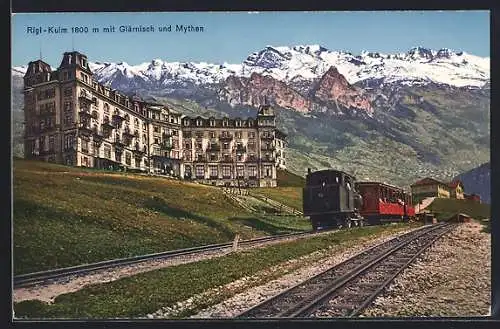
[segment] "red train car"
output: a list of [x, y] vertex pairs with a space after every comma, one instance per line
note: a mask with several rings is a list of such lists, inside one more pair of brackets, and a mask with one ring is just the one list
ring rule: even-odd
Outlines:
[[415, 216], [415, 210], [411, 203], [411, 195], [398, 187], [384, 183], [376, 182], [356, 182], [356, 189], [363, 199], [363, 205], [360, 211], [361, 217], [362, 215], [369, 224], [374, 225], [384, 222], [403, 221], [408, 220]]

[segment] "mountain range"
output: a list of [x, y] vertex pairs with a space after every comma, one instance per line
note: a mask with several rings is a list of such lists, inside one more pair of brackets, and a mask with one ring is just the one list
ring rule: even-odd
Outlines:
[[[425, 176], [448, 179], [489, 161], [490, 111], [489, 107], [490, 83], [490, 60], [464, 52], [446, 49], [434, 50], [416, 46], [405, 53], [387, 54], [363, 51], [358, 55], [343, 51], [332, 51], [320, 45], [268, 46], [251, 54], [240, 64], [216, 63], [169, 62], [158, 58], [136, 66], [125, 63], [91, 62], [90, 66], [97, 80], [123, 92], [140, 96], [144, 99], [161, 102], [185, 114], [244, 116], [254, 115], [258, 106], [268, 102], [276, 107], [279, 128], [288, 134], [289, 150], [287, 155], [288, 169], [303, 176], [308, 167], [315, 169], [334, 167], [353, 173], [360, 178], [386, 181], [405, 186]], [[13, 79], [19, 81], [26, 69], [25, 66], [12, 68]], [[14, 111], [23, 107], [14, 100]]]

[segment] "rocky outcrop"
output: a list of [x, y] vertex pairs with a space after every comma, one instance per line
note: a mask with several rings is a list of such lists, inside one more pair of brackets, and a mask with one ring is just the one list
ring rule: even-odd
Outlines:
[[283, 82], [277, 80], [270, 76], [264, 76], [260, 74], [254, 73], [249, 78], [241, 77], [231, 76], [226, 79], [225, 86], [219, 92], [219, 97], [233, 105], [239, 104], [244, 105], [258, 106], [268, 102], [284, 108], [288, 108], [304, 113], [311, 111], [311, 101], [294, 90]]
[[364, 111], [369, 114], [373, 114], [373, 108], [368, 97], [363, 95], [362, 91], [349, 84], [349, 83], [343, 75], [339, 73], [336, 68], [332, 66], [321, 78], [313, 90], [314, 97], [326, 103], [335, 103], [337, 107], [342, 106], [346, 108], [359, 109]]

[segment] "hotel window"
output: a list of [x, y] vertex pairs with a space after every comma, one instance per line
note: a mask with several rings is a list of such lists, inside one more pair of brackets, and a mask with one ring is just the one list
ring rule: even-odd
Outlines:
[[134, 127], [138, 127], [139, 125], [139, 121], [136, 117], [134, 120]]
[[210, 126], [213, 127], [215, 126], [215, 120], [214, 119], [210, 119]]
[[272, 167], [268, 165], [267, 165], [265, 166], [264, 167], [264, 173], [265, 177], [272, 177]]
[[64, 91], [64, 96], [67, 97], [71, 97], [72, 95], [72, 88], [65, 88]]
[[236, 123], [236, 127], [241, 127], [241, 121], [240, 120], [236, 120], [235, 125]]
[[187, 161], [191, 161], [192, 156], [191, 152], [185, 152], [184, 155], [184, 160]]
[[69, 125], [73, 123], [73, 116], [70, 114], [66, 114], [63, 120], [63, 124], [65, 125]]
[[202, 143], [196, 143], [196, 148], [198, 149], [202, 149]]
[[203, 161], [203, 155], [201, 154], [197, 154], [196, 157], [197, 161]]
[[197, 126], [202, 126], [202, 120], [198, 119], [196, 122]]
[[229, 120], [225, 119], [223, 121], [223, 127], [227, 127], [228, 125], [228, 121]]
[[99, 156], [99, 153], [100, 147], [99, 143], [95, 142], [94, 141], [93, 147], [94, 155]]
[[143, 122], [143, 130], [146, 130], [147, 126], [146, 128], [146, 124], [147, 123]]
[[55, 149], [55, 137], [53, 136], [49, 136], [49, 151], [52, 151], [52, 153]]
[[191, 149], [191, 142], [186, 142], [185, 145], [185, 149]]
[[249, 166], [248, 169], [248, 176], [251, 177], [257, 177], [257, 167], [255, 166]]
[[223, 166], [222, 169], [222, 174], [224, 178], [230, 178], [231, 176], [231, 167], [229, 166]]
[[197, 165], [196, 168], [196, 176], [199, 177], [204, 177], [205, 171], [204, 166], [202, 165]]
[[65, 135], [65, 149], [69, 149], [73, 147], [74, 145], [74, 135], [70, 134], [69, 135]]
[[72, 112], [72, 102], [70, 101], [66, 101], [68, 102], [64, 102], [64, 112]]
[[105, 145], [104, 148], [104, 157], [110, 159], [111, 157], [111, 147], [109, 145]]
[[209, 174], [211, 178], [214, 178], [218, 177], [218, 170], [217, 166], [209, 166]]
[[251, 150], [255, 150], [255, 144], [254, 142], [250, 142], [246, 145], [248, 145], [248, 149]]
[[88, 158], [83, 156], [81, 158], [82, 166], [88, 167], [89, 165]]
[[154, 144], [159, 144], [159, 138], [155, 137], [154, 140]]
[[236, 158], [237, 156], [237, 161], [242, 161], [243, 157], [243, 155], [241, 154], [237, 154]]
[[244, 166], [240, 165], [242, 166], [238, 165], [240, 166], [237, 166], [237, 177], [239, 178], [243, 178], [244, 176]]
[[82, 140], [82, 142], [81, 147], [82, 151], [87, 153], [88, 151], [88, 141], [86, 140]]
[[190, 121], [189, 123], [190, 120], [189, 119], [185, 119], [184, 121], [184, 125], [186, 126], [190, 126], [189, 125]]
[[178, 140], [173, 140], [173, 143], [172, 144], [174, 149], [178, 149], [179, 148], [179, 144]]
[[215, 138], [216, 137], [216, 133], [214, 131], [210, 131], [209, 134], [210, 138]]
[[128, 124], [130, 121], [130, 117], [127, 113], [125, 116], [125, 120]]
[[131, 165], [131, 154], [130, 152], [126, 152], [125, 155], [126, 161], [125, 161], [127, 165]]
[[251, 131], [253, 132], [248, 132], [248, 138], [255, 138], [255, 132]]
[[235, 131], [235, 138], [240, 139], [242, 138], [242, 132], [241, 131], [237, 131], [236, 133]]
[[229, 143], [223, 143], [223, 149], [227, 150], [228, 148], [229, 150]]
[[109, 105], [106, 103], [104, 103], [104, 112], [105, 114], [109, 114], [110, 110], [109, 112]]
[[176, 129], [172, 129], [171, 132], [171, 133], [173, 136], [177, 136], [178, 135], [178, 131]]
[[45, 136], [41, 136], [40, 139], [40, 149], [41, 151], [45, 151], [46, 147], [45, 149], [45, 143], [46, 145], [45, 140], [46, 140]]
[[153, 129], [153, 130], [155, 133], [159, 133], [160, 132], [160, 128], [158, 126], [154, 126]]
[[217, 161], [217, 155], [212, 153], [211, 155], [210, 153], [210, 161]]

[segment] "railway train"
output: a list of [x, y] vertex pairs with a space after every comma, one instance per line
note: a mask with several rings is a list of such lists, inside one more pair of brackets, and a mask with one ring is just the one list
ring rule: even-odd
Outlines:
[[377, 182], [357, 182], [355, 177], [342, 171], [329, 169], [312, 172], [308, 169], [305, 186], [303, 190], [303, 210], [304, 216], [309, 216], [314, 230], [331, 227], [348, 228], [352, 226], [377, 225], [386, 222], [407, 221], [415, 217], [415, 209], [412, 204], [411, 195], [400, 188], [389, 184]]

